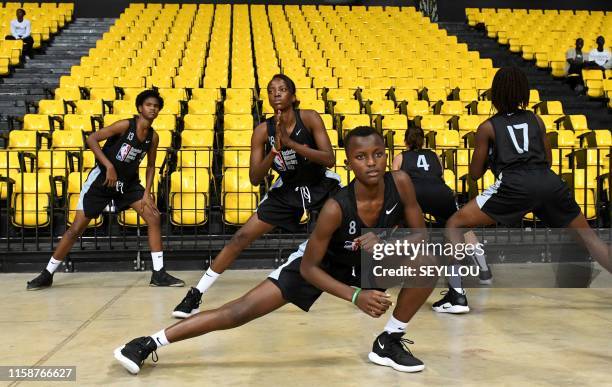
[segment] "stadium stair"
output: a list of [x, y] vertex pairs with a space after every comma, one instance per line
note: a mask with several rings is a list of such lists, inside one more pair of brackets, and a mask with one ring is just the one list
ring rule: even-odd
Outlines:
[[48, 46], [44, 47], [41, 52], [35, 53], [33, 58], [14, 70], [13, 74], [0, 80], [0, 133], [8, 129], [8, 117], [13, 116], [23, 117], [26, 112], [26, 102], [36, 102], [49, 96], [45, 94], [45, 89], [54, 89], [58, 86], [60, 77], [70, 73], [71, 66], [79, 64], [81, 57], [88, 54], [90, 48], [95, 47], [96, 43], [116, 20], [111, 18], [106, 19], [82, 18], [72, 22], [57, 35]]
[[471, 28], [466, 24], [460, 23], [438, 23], [440, 27], [446, 29], [449, 34], [457, 36], [458, 41], [467, 44], [470, 50], [480, 51], [481, 58], [491, 58], [495, 67], [500, 67], [514, 65], [522, 69], [527, 75], [531, 88], [540, 90], [540, 99], [561, 101], [566, 114], [582, 114], [586, 116], [589, 128], [594, 129], [610, 128], [611, 119], [608, 110], [602, 102], [590, 100], [587, 96], [582, 95], [578, 96], [561, 80], [555, 80], [549, 72], [537, 68], [534, 62], [525, 61], [520, 55], [512, 54], [506, 47], [502, 46], [495, 40], [487, 37], [484, 31]]

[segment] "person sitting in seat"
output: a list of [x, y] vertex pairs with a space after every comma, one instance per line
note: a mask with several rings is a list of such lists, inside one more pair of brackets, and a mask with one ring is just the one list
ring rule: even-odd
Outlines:
[[8, 35], [4, 38], [7, 40], [23, 40], [23, 54], [26, 59], [30, 59], [32, 54], [32, 50], [34, 42], [33, 38], [31, 36], [31, 24], [30, 20], [24, 18], [26, 13], [22, 8], [16, 10], [16, 19], [11, 20], [10, 25], [11, 35]]

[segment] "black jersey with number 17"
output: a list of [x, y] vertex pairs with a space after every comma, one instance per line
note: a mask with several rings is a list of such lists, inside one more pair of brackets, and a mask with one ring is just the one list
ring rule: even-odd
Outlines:
[[[347, 186], [342, 188], [333, 198], [341, 207], [342, 215], [342, 222], [340, 226], [334, 233], [329, 243], [325, 259], [332, 262], [329, 263], [358, 267], [361, 265], [361, 252], [358, 244], [353, 241], [362, 234], [362, 229], [368, 228], [387, 229], [400, 225], [404, 219], [404, 207], [399, 194], [393, 177], [393, 173], [404, 173], [402, 172], [386, 172], [384, 176], [384, 200], [376, 223], [371, 225], [365, 225], [359, 217], [357, 209], [357, 203], [355, 193], [355, 179]], [[379, 235], [383, 239], [387, 237], [386, 235]]]
[[548, 167], [548, 162], [546, 156], [542, 137], [543, 133], [534, 113], [524, 110], [520, 110], [510, 114], [497, 114], [490, 119], [495, 133], [495, 143], [490, 152], [490, 162], [493, 173], [497, 176], [505, 169], [528, 168], [544, 168]]

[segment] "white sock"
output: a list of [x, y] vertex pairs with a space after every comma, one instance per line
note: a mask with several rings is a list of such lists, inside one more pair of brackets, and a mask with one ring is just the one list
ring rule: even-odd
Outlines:
[[474, 257], [481, 271], [488, 271], [488, 267], [486, 261], [486, 255], [482, 254], [474, 253]]
[[399, 332], [404, 333], [408, 324], [407, 322], [405, 323], [398, 320], [392, 315], [388, 321], [384, 329], [386, 332], [391, 333], [397, 333]]
[[162, 269], [164, 265], [163, 260], [163, 252], [159, 251], [161, 252], [151, 252], [151, 254], [153, 265], [153, 269], [154, 271], [158, 271]]
[[220, 275], [220, 274], [215, 272], [209, 267], [208, 269], [202, 277], [196, 287], [201, 293], [204, 293], [216, 280]]
[[169, 345], [170, 343], [167, 338], [163, 329], [162, 330], [150, 336], [152, 337], [155, 342], [158, 348], [159, 348], [163, 346]]
[[63, 261], [57, 260], [55, 258], [51, 257], [51, 258], [46, 268], [46, 269], [49, 273], [53, 274], [59, 266]]
[[461, 294], [462, 294], [462, 279], [460, 275], [459, 274], [459, 270], [461, 266], [462, 265], [456, 264], [452, 265], [448, 267], [450, 268], [452, 273], [455, 273], [455, 275], [452, 275], [447, 278], [450, 287], [454, 288], [457, 291]]

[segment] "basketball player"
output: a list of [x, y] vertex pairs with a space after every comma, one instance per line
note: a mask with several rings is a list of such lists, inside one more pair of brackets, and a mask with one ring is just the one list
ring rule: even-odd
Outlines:
[[[150, 286], [184, 286], [184, 282], [168, 274], [164, 267], [159, 213], [151, 190], [154, 179], [156, 154], [159, 138], [151, 126], [163, 106], [163, 100], [156, 90], [145, 90], [136, 97], [138, 116], [128, 120], [122, 120], [92, 133], [85, 141], [96, 157], [96, 165], [90, 172], [80, 194], [75, 218], [70, 228], [65, 232], [47, 266], [36, 278], [27, 283], [27, 290], [39, 290], [52, 286], [53, 274], [62, 262], [79, 236], [83, 233], [92, 218], [97, 218], [113, 200], [117, 211], [122, 211], [129, 207], [133, 208], [147, 223], [148, 238], [153, 264], [153, 270], [150, 282]], [[147, 154], [146, 189], [139, 182], [139, 164]], [[102, 149], [98, 143], [107, 140]]]
[[[444, 227], [446, 222], [457, 210], [457, 205], [453, 191], [445, 183], [443, 179], [442, 165], [437, 155], [429, 149], [423, 149], [424, 139], [424, 133], [421, 128], [411, 127], [405, 133], [405, 144], [408, 149], [399, 154], [394, 158], [392, 166], [393, 170], [402, 170], [409, 174], [413, 182], [417, 200], [423, 212], [434, 216], [436, 221], [434, 227]], [[460, 314], [470, 312], [465, 291], [462, 287], [461, 276], [457, 275], [448, 276], [449, 289], [442, 292], [444, 297], [432, 305], [433, 310], [440, 313]], [[479, 266], [479, 278], [481, 284], [490, 285], [492, 281], [491, 271], [486, 261], [485, 255], [478, 252], [474, 254], [474, 260]], [[472, 231], [465, 234], [466, 242], [475, 245], [480, 242]], [[459, 264], [455, 263], [453, 267], [453, 272], [458, 273]]]
[[335, 165], [335, 159], [331, 144], [322, 120], [318, 113], [312, 110], [297, 109], [296, 84], [284, 74], [277, 74], [272, 78], [267, 87], [269, 103], [276, 111], [275, 116], [258, 125], [252, 135], [249, 177], [253, 185], [259, 185], [272, 168], [280, 175], [259, 204], [256, 212], [249, 219], [233, 236], [229, 242], [216, 257], [197, 285], [189, 290], [184, 298], [175, 308], [171, 316], [178, 318], [186, 318], [198, 311], [202, 296], [215, 281], [254, 240], [271, 231], [276, 227], [280, 227], [290, 232], [298, 232], [300, 219], [306, 211], [319, 211], [326, 199], [340, 188], [340, 177], [326, 168]]
[[[355, 180], [325, 203], [310, 239], [291, 255], [286, 263], [271, 273], [267, 279], [243, 296], [216, 309], [199, 313], [151, 336], [137, 338], [114, 350], [115, 358], [131, 373], [138, 373], [145, 359], [159, 347], [214, 331], [235, 328], [275, 310], [288, 303], [292, 303], [307, 312], [324, 290], [353, 304], [373, 318], [381, 317], [391, 305], [388, 295], [382, 291], [354, 288], [349, 285], [360, 284], [359, 275], [353, 275], [353, 266], [360, 274], [361, 254], [357, 246], [365, 247], [375, 241], [371, 232], [362, 236], [361, 229], [367, 227], [385, 228], [392, 227], [404, 221], [411, 227], [423, 229], [425, 225], [409, 176], [400, 171], [386, 173], [386, 156], [384, 142], [380, 134], [370, 127], [360, 127], [351, 131], [346, 137], [345, 144], [349, 168], [355, 173]], [[406, 345], [413, 342], [403, 338], [408, 322], [426, 300], [433, 288], [401, 289], [393, 313], [383, 331], [374, 342], [369, 359], [378, 364], [390, 366], [399, 371], [414, 372], [422, 370], [425, 365], [408, 350]]]
[[586, 220], [567, 185], [550, 168], [552, 162], [551, 147], [545, 133], [545, 126], [540, 117], [525, 109], [529, 100], [529, 88], [527, 78], [521, 70], [515, 67], [508, 67], [499, 69], [494, 78], [491, 90], [492, 102], [498, 113], [484, 122], [478, 127], [475, 139], [475, 147], [470, 167], [470, 177], [476, 181], [485, 173], [488, 164], [496, 177], [495, 183], [453, 215], [447, 222], [447, 236], [452, 242], [461, 241], [462, 227], [472, 227], [499, 223], [510, 226], [518, 224], [526, 213], [532, 212], [550, 227], [557, 228], [570, 228], [578, 239], [586, 246], [591, 256], [605, 268], [612, 272], [610, 249], [593, 231]]

